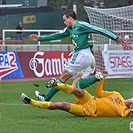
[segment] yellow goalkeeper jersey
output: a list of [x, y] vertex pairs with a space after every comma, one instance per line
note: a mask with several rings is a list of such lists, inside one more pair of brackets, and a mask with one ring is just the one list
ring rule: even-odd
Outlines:
[[101, 98], [96, 98], [96, 102], [97, 116], [118, 116], [127, 117], [131, 115], [131, 113], [130, 109], [126, 106], [124, 102], [124, 98], [120, 95], [120, 93], [113, 91], [112, 92], [106, 91], [103, 90], [103, 84], [104, 80], [101, 80], [101, 82], [100, 80], [96, 89], [96, 93], [98, 97], [99, 96]]

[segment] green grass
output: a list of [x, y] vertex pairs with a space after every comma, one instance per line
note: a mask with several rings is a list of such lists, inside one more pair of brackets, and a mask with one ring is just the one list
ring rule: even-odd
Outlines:
[[[26, 93], [30, 98], [37, 99], [34, 95], [34, 91], [37, 89], [42, 92], [46, 93], [47, 89], [44, 87], [47, 80], [45, 81], [39, 81], [17, 82], [0, 82], [0, 89], [1, 95], [0, 99], [1, 101], [0, 105], [1, 113], [1, 118], [0, 122], [2, 123], [1, 126], [0, 133], [104, 133], [130, 133], [129, 124], [133, 119], [132, 118], [110, 117], [77, 117], [70, 114], [66, 112], [57, 110], [52, 111], [50, 110], [38, 109], [40, 108], [29, 106], [31, 105], [26, 105], [20, 100], [20, 96], [22, 92]], [[131, 79], [106, 79], [104, 84], [104, 88], [106, 88], [106, 90], [111, 90], [118, 91], [126, 98], [128, 98], [133, 97], [133, 91], [132, 93], [133, 85], [133, 80]], [[74, 102], [74, 97], [73, 95], [69, 95], [62, 92], [58, 92], [51, 100], [52, 101], [65, 101]], [[86, 89], [90, 92], [90, 93], [94, 95], [95, 93], [95, 88], [97, 84], [97, 83]], [[40, 84], [40, 88], [36, 88], [32, 83], [36, 83]], [[67, 82], [71, 84], [71, 81]]]

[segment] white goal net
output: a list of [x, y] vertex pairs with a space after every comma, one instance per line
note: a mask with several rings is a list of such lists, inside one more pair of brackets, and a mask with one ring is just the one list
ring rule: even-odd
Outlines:
[[[131, 46], [133, 43], [133, 7], [132, 5], [130, 6], [115, 8], [102, 9], [89, 7], [85, 6], [84, 8], [86, 11], [89, 18], [90, 24], [92, 24], [98, 26], [99, 26], [110, 29], [116, 32], [119, 36], [123, 38], [127, 35], [129, 36]], [[94, 44], [94, 53], [96, 60], [96, 64], [97, 68], [101, 70], [105, 69], [105, 62], [103, 61], [102, 52], [104, 49], [104, 44], [107, 44], [108, 48], [108, 50], [115, 50], [120, 52], [121, 50], [122, 52], [124, 51], [121, 45], [116, 45], [115, 41], [113, 41], [109, 39], [108, 38], [98, 34], [92, 34], [92, 39]], [[120, 69], [118, 70], [120, 71], [124, 71], [123, 73], [119, 74], [116, 72], [118, 74], [113, 74], [109, 76], [112, 77], [132, 77], [133, 73], [133, 66], [129, 68], [130, 70], [126, 69], [128, 68]], [[133, 65], [133, 51], [132, 53], [133, 49], [131, 50], [130, 51], [131, 60], [131, 65]], [[119, 65], [121, 67], [123, 67], [121, 63], [121, 66]], [[125, 51], [127, 52], [128, 51], [130, 50]], [[124, 57], [119, 57], [122, 58]], [[128, 53], [124, 53], [126, 54]]]

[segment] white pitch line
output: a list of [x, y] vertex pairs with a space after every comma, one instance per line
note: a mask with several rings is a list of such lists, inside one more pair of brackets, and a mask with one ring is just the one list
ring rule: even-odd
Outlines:
[[4, 106], [24, 106], [29, 104], [21, 104], [9, 103], [0, 103], [0, 107], [1, 105]]
[[22, 83], [23, 84], [19, 83], [13, 84], [15, 83], [11, 84], [3, 84], [5, 85], [0, 84], [0, 86], [12, 86], [19, 85], [23, 85], [34, 84], [32, 83], [26, 83], [24, 84]]

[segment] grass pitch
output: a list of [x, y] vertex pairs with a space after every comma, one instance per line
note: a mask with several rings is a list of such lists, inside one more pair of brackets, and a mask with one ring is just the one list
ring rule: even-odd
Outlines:
[[[129, 118], [113, 117], [77, 117], [70, 114], [66, 112], [57, 110], [54, 111], [42, 109], [28, 105], [22, 104], [24, 103], [20, 100], [20, 96], [22, 92], [26, 93], [30, 98], [36, 99], [34, 92], [36, 89], [42, 92], [46, 93], [48, 89], [44, 87], [47, 80], [45, 81], [39, 81], [17, 82], [0, 82], [0, 133], [104, 133], [130, 133], [129, 124], [132, 120], [133, 122], [133, 117]], [[124, 98], [128, 98], [133, 97], [133, 79], [106, 79], [104, 83], [104, 89], [107, 90], [111, 90], [118, 91], [122, 94]], [[60, 91], [50, 100], [53, 101], [63, 101], [74, 102], [74, 96], [72, 95], [66, 94]], [[95, 95], [95, 90], [97, 83], [85, 89], [91, 93], [91, 94]], [[37, 88], [33, 85], [35, 83], [37, 83], [41, 86]], [[71, 84], [71, 80], [67, 83]]]

